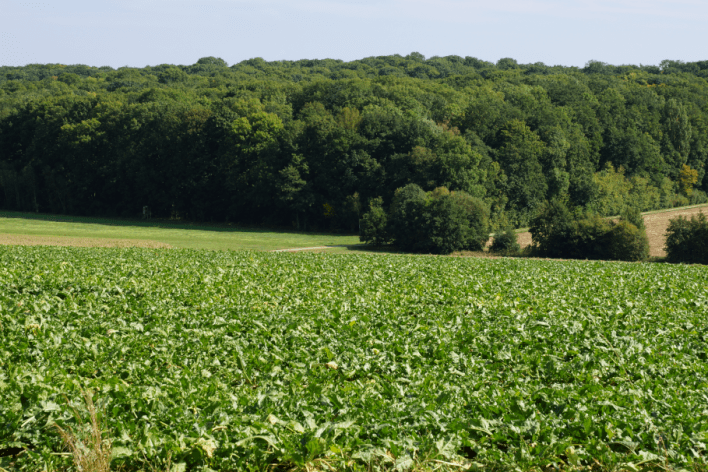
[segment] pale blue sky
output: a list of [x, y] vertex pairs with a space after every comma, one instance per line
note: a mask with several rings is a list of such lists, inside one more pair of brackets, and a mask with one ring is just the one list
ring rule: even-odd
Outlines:
[[314, 58], [357, 59], [370, 56], [420, 52], [427, 57], [448, 55], [471, 56], [494, 62], [503, 57], [512, 57], [523, 63], [537, 62], [582, 66], [591, 59], [616, 64], [657, 64], [664, 59], [691, 61], [708, 59], [708, 0], [401, 0], [142, 0], [68, 0], [40, 1], [0, 0], [0, 65], [22, 65], [30, 63], [53, 63], [143, 67], [165, 63], [192, 64], [203, 56], [219, 56], [231, 65], [254, 56], [269, 60]]

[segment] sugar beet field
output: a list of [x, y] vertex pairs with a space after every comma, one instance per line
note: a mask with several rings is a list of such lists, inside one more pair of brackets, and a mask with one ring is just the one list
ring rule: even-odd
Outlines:
[[706, 469], [708, 430], [708, 269], [699, 266], [400, 256], [246, 253], [180, 250], [1, 247], [0, 252], [0, 452], [0, 467], [6, 470], [71, 470], [71, 461], [53, 424], [77, 427], [72, 409], [83, 415], [82, 389], [92, 390], [107, 433], [113, 441], [113, 469], [164, 471], [169, 457], [172, 471], [308, 470], [577, 470]]

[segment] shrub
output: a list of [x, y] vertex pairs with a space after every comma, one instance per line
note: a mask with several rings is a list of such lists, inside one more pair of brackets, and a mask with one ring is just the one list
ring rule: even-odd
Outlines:
[[601, 218], [598, 214], [593, 214], [574, 221], [570, 229], [567, 234], [567, 239], [562, 246], [566, 252], [563, 257], [579, 259], [608, 259], [607, 253], [609, 242], [609, 237], [612, 227], [611, 221]]
[[396, 191], [389, 214], [389, 233], [397, 246], [406, 251], [446, 254], [459, 250], [481, 250], [488, 239], [489, 214], [486, 205], [480, 200], [464, 192], [451, 192], [444, 187], [440, 187], [426, 194], [420, 187], [414, 184], [410, 184]]
[[509, 255], [516, 254], [520, 251], [520, 246], [518, 243], [517, 236], [512, 227], [506, 227], [503, 231], [494, 233], [493, 241], [490, 247], [490, 252]]
[[619, 223], [614, 223], [595, 214], [574, 218], [561, 202], [552, 202], [534, 219], [530, 229], [536, 250], [543, 256], [582, 259], [609, 259], [635, 261], [644, 260], [648, 257], [649, 247], [645, 231], [627, 219], [641, 219], [641, 215], [628, 212]]
[[628, 206], [621, 212], [620, 217], [620, 221], [625, 221], [630, 223], [640, 229], [644, 229], [645, 227], [643, 218], [640, 211], [637, 207]]
[[667, 235], [665, 248], [667, 253], [667, 259], [672, 262], [682, 262], [708, 264], [708, 223], [705, 214], [701, 213], [688, 220], [680, 215], [678, 218], [670, 220], [667, 230]]
[[641, 261], [646, 260], [649, 256], [649, 242], [644, 228], [640, 228], [628, 221], [620, 220], [618, 223], [614, 224], [609, 234], [609, 238], [607, 252], [608, 259], [631, 261]]
[[541, 255], [552, 257], [567, 257], [568, 250], [567, 246], [574, 220], [570, 212], [562, 202], [558, 200], [553, 200], [542, 207], [538, 215], [531, 221], [530, 230], [535, 250]]
[[397, 246], [406, 251], [412, 251], [416, 250], [416, 243], [423, 238], [421, 221], [422, 211], [425, 205], [426, 195], [422, 188], [415, 184], [410, 184], [402, 188], [397, 189], [394, 195], [389, 214], [389, 234]]
[[438, 198], [432, 198], [426, 201], [419, 219], [421, 226], [421, 237], [412, 245], [414, 250], [418, 252], [426, 252], [440, 254], [446, 254], [463, 249], [469, 249], [473, 244], [473, 236], [469, 226], [468, 216], [464, 207], [448, 194]]
[[370, 204], [370, 208], [368, 212], [364, 214], [360, 222], [360, 241], [374, 245], [384, 245], [390, 240], [387, 229], [388, 218], [385, 211], [382, 206], [384, 200], [380, 197], [371, 200]]
[[489, 238], [489, 207], [480, 199], [472, 196], [464, 192], [452, 192], [450, 196], [454, 204], [462, 208], [464, 212], [469, 227], [468, 240], [463, 249], [474, 250], [482, 250]]
[[694, 189], [690, 196], [689, 201], [690, 205], [695, 205], [699, 204], [708, 203], [708, 195], [704, 192], [703, 191]]
[[669, 208], [673, 208], [685, 206], [689, 205], [690, 201], [688, 198], [682, 195], [674, 194], [676, 195], [667, 196], [665, 207]]

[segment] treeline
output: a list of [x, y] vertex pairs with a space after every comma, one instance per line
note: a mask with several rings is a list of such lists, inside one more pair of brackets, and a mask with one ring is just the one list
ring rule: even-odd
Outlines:
[[[469, 57], [425, 57], [416, 53], [343, 62], [335, 60], [267, 61], [252, 59], [229, 67], [221, 58], [202, 58], [195, 65], [113, 69], [53, 64], [0, 68], [0, 209], [105, 216], [138, 216], [147, 205], [153, 216], [255, 224], [292, 225], [299, 228], [358, 230], [360, 219], [373, 203], [389, 211], [397, 190], [414, 183], [425, 193], [442, 187], [484, 205], [491, 229], [529, 224], [548, 200], [560, 200], [571, 210], [582, 209], [602, 215], [618, 214], [630, 206], [641, 211], [706, 201], [708, 144], [708, 62], [663, 61], [659, 66], [615, 66], [593, 61], [583, 68], [522, 64], [507, 58], [494, 64]], [[446, 196], [436, 206], [455, 200]]]

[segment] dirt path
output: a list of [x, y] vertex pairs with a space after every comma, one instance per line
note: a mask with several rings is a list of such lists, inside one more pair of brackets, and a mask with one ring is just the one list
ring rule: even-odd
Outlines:
[[41, 236], [6, 234], [0, 234], [0, 245], [46, 246], [103, 247], [130, 247], [153, 248], [171, 248], [171, 246], [161, 242], [149, 240], [142, 240], [99, 238], [80, 238], [57, 236]]
[[[650, 256], [661, 257], [667, 256], [664, 250], [665, 240], [665, 233], [670, 220], [682, 216], [689, 218], [703, 211], [708, 217], [708, 206], [703, 206], [685, 209], [670, 210], [648, 214], [643, 216], [649, 242], [650, 246]], [[532, 241], [531, 235], [528, 231], [517, 235], [520, 246], [525, 247], [530, 245]]]

